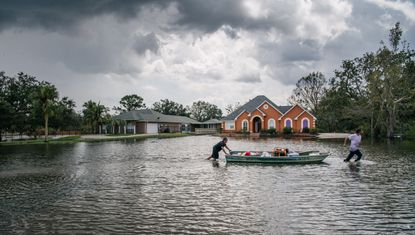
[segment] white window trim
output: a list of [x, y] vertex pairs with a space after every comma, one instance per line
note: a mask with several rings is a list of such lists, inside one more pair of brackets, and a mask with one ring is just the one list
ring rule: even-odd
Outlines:
[[310, 129], [310, 123], [311, 125], [309, 118], [305, 117], [301, 119], [301, 129], [302, 131], [304, 127], [303, 126], [303, 121], [306, 120], [307, 120], [308, 124], [308, 127], [306, 127]]
[[244, 125], [243, 125], [245, 121], [247, 123], [247, 127], [246, 131], [249, 131], [249, 121], [247, 119], [243, 119], [241, 123], [241, 125], [242, 129], [241, 127], [242, 131], [244, 129]]
[[273, 121], [274, 123], [273, 127], [271, 127], [276, 129], [276, 123], [275, 119], [272, 118], [268, 120], [268, 129], [270, 129], [270, 121]]
[[[225, 130], [235, 130], [235, 122], [230, 120], [226, 120], [228, 121], [225, 121]], [[228, 124], [233, 124], [233, 128], [228, 128]]]
[[256, 115], [252, 117], [250, 121], [254, 121], [252, 120], [256, 117], [259, 117], [261, 120], [262, 123], [264, 120], [260, 115]]
[[293, 128], [293, 120], [290, 118], [286, 118], [284, 121], [284, 127], [287, 127], [287, 120], [290, 120], [291, 124], [291, 126], [289, 127]]

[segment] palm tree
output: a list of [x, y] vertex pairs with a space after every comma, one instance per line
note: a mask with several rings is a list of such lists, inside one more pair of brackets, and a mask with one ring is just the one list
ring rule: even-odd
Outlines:
[[55, 86], [49, 84], [45, 84], [39, 86], [34, 95], [35, 100], [37, 101], [41, 108], [44, 119], [45, 125], [44, 123], [45, 131], [45, 142], [49, 141], [48, 140], [48, 125], [49, 117], [53, 112], [53, 108], [57, 101], [58, 97], [58, 92]]
[[83, 107], [85, 108], [83, 111], [84, 116], [84, 120], [91, 128], [94, 134], [95, 132], [96, 134], [96, 128], [98, 124], [104, 120], [105, 115], [109, 109], [99, 103], [100, 102], [96, 103], [91, 100], [87, 101], [89, 102], [84, 103]]

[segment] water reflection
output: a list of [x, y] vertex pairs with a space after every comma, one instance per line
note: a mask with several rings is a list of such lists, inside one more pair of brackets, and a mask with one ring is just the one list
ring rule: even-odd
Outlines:
[[222, 155], [217, 166], [203, 159], [210, 155], [212, 147], [220, 138], [204, 136], [179, 138], [95, 143], [81, 143], [70, 145], [0, 146], [0, 233], [155, 233], [159, 234], [188, 233], [293, 234], [340, 234], [413, 233], [415, 229], [415, 149], [412, 144], [405, 142], [386, 144], [363, 145], [365, 158], [360, 163], [342, 163], [346, 153], [339, 142], [327, 142], [303, 140], [265, 139], [230, 139], [229, 146], [236, 150], [271, 150], [275, 145], [297, 150], [321, 150], [331, 152], [324, 164], [296, 165], [226, 164]]

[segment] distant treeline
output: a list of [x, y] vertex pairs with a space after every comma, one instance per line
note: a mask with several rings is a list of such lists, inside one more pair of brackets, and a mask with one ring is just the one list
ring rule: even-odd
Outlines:
[[339, 68], [334, 71], [334, 76], [328, 82], [320, 72], [312, 73], [298, 81], [289, 101], [299, 103], [313, 111], [317, 117], [317, 126], [320, 131], [337, 132], [351, 131], [357, 128], [362, 128], [366, 134], [376, 137], [385, 137], [392, 138], [398, 133], [405, 134], [410, 137], [415, 137], [415, 72], [414, 51], [406, 41], [402, 39], [402, 30], [398, 22], [390, 31], [388, 43], [381, 42], [379, 49], [374, 52], [368, 52], [361, 56], [353, 59], [344, 60]]
[[[53, 84], [43, 81], [39, 81], [33, 76], [21, 72], [14, 76], [9, 76], [4, 72], [0, 72], [0, 140], [3, 133], [16, 133], [20, 135], [25, 134], [36, 137], [39, 135], [45, 135], [46, 141], [49, 129], [54, 132], [69, 131], [80, 131], [83, 133], [97, 133], [99, 124], [120, 124], [120, 120], [113, 120], [111, 115], [109, 114], [110, 108], [98, 102], [90, 100], [83, 104], [81, 113], [75, 111], [76, 104], [73, 100], [67, 97], [59, 98], [59, 94], [57, 89]], [[200, 121], [205, 121], [212, 118], [220, 119], [222, 116], [222, 111], [215, 105], [202, 101], [194, 102], [189, 108], [167, 99], [154, 103], [152, 109], [165, 114], [188, 116]], [[120, 101], [120, 106], [112, 108], [118, 113], [133, 110], [146, 108], [143, 98], [136, 94], [123, 96]]]

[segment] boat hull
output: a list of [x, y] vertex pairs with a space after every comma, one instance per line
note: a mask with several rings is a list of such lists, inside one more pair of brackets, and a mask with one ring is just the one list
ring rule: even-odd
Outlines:
[[309, 155], [301, 156], [279, 157], [272, 157], [250, 156], [243, 156], [227, 155], [226, 158], [226, 162], [233, 163], [255, 163], [278, 164], [303, 164], [322, 163], [325, 158], [327, 158], [328, 154], [322, 154], [318, 155]]

